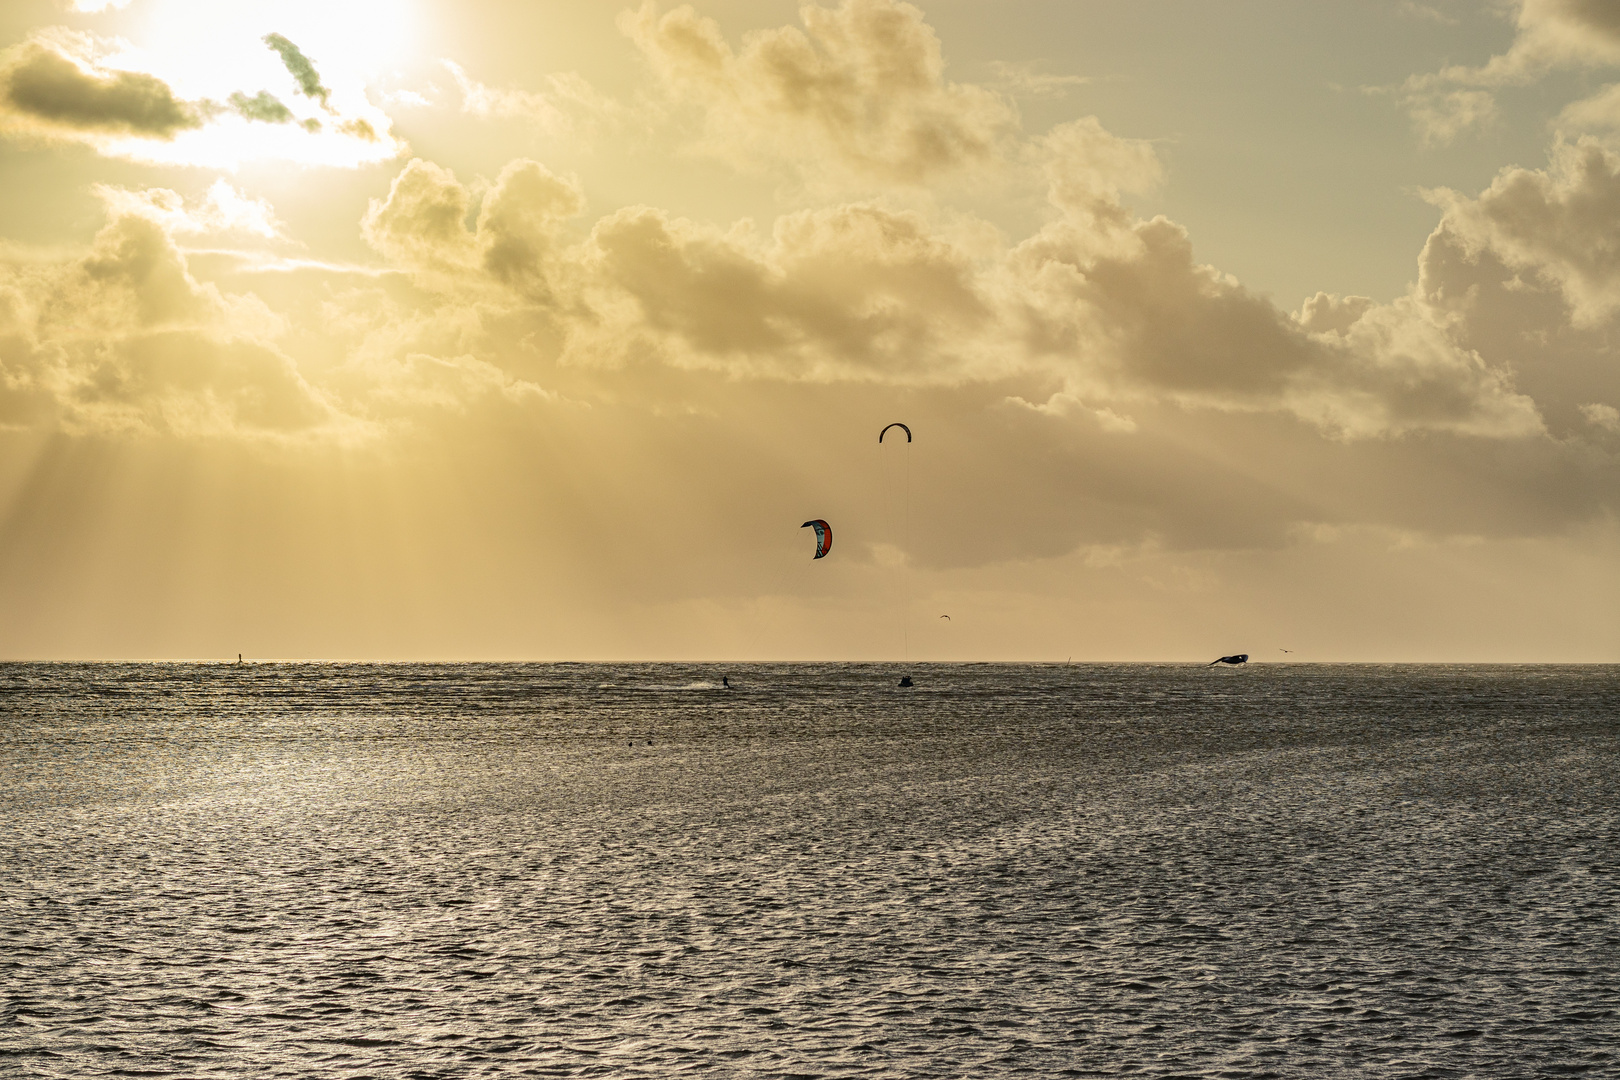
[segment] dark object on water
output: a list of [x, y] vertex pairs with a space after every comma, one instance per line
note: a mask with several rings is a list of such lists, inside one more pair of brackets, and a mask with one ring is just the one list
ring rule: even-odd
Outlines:
[[913, 682], [910, 676], [902, 676], [898, 684], [901, 688], [909, 688], [914, 686]]
[[729, 678], [726, 676], [722, 676], [722, 682], [723, 688], [730, 689]]
[[1207, 666], [1214, 666], [1218, 664], [1238, 665], [1245, 664], [1249, 658], [1248, 654], [1236, 654], [1220, 657]]

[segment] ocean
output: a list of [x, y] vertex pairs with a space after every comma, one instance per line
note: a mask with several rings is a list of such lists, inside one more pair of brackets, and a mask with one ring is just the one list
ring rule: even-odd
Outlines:
[[1531, 1077], [1620, 1071], [1620, 668], [1531, 666], [912, 665], [909, 691], [894, 664], [12, 664], [0, 665], [0, 1074], [23, 1077], [440, 1077], [704, 1075], [750, 1077]]

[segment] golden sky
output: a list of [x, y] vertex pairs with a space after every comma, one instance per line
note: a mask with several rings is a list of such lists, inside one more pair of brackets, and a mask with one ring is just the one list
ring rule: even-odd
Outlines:
[[[9, 0], [0, 10], [0, 658], [888, 659], [1199, 660], [1233, 652], [1291, 660], [1620, 661], [1620, 6], [1595, 0], [1300, 3], [1076, 0], [613, 3], [594, 0]], [[809, 518], [833, 523], [833, 552], [813, 562]], [[916, 442], [876, 441], [889, 421], [908, 422]]]

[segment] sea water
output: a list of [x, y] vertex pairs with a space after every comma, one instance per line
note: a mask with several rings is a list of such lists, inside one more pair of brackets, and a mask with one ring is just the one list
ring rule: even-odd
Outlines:
[[871, 1076], [1517, 1077], [1620, 1073], [1620, 668], [1558, 667], [913, 665], [914, 690], [897, 688], [898, 667], [874, 665], [271, 664], [0, 664], [0, 1073], [44, 1077]]

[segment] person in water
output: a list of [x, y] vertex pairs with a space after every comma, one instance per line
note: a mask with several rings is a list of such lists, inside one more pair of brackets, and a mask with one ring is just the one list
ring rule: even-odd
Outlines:
[[912, 678], [908, 675], [901, 677], [898, 685], [903, 688], [909, 688], [914, 686]]

